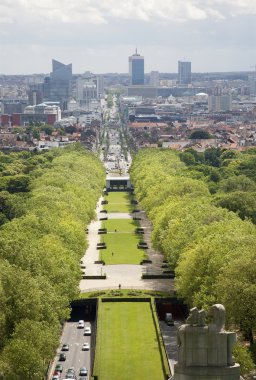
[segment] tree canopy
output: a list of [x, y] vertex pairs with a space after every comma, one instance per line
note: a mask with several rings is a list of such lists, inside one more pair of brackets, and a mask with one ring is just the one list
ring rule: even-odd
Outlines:
[[[252, 343], [255, 329], [255, 316], [254, 303], [256, 291], [255, 262], [254, 248], [256, 243], [256, 213], [254, 163], [256, 152], [241, 153], [224, 151], [219, 148], [209, 148], [202, 154], [189, 149], [183, 153], [179, 154], [170, 150], [156, 149], [144, 149], [136, 155], [131, 168], [132, 181], [135, 186], [136, 195], [153, 224], [152, 242], [155, 248], [163, 253], [171, 268], [175, 270], [176, 275], [175, 284], [179, 297], [183, 298], [189, 305], [208, 308], [212, 303], [219, 303], [223, 302], [226, 308], [228, 321], [236, 324]], [[239, 267], [243, 273], [239, 273]], [[242, 305], [239, 299], [243, 300]]]
[[104, 169], [101, 163], [93, 154], [86, 151], [78, 145], [41, 154], [27, 152], [7, 155], [0, 154], [2, 188], [0, 195], [1, 226], [0, 241], [0, 291], [1, 295], [0, 338], [0, 375], [9, 379], [41, 379], [44, 375], [48, 364], [58, 344], [60, 325], [70, 314], [69, 304], [78, 294], [78, 287], [81, 275], [79, 262], [87, 246], [86, 236], [84, 230], [95, 214], [95, 206], [104, 185]]

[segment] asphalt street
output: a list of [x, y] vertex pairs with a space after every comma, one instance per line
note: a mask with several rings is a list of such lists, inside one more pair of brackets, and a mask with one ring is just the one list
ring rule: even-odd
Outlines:
[[[66, 322], [64, 326], [63, 333], [61, 338], [61, 342], [54, 362], [53, 371], [57, 363], [63, 365], [63, 371], [61, 375], [60, 379], [65, 379], [65, 375], [68, 368], [72, 367], [75, 369], [76, 379], [80, 379], [79, 373], [80, 367], [86, 367], [88, 371], [88, 375], [80, 378], [89, 379], [91, 370], [90, 366], [91, 362], [91, 336], [84, 336], [84, 329], [77, 327], [78, 323], [76, 322]], [[85, 342], [89, 343], [90, 349], [87, 351], [82, 351], [82, 346]], [[62, 352], [66, 354], [66, 361], [59, 361], [59, 354]], [[88, 321], [89, 322], [85, 322], [85, 326], [90, 326], [93, 334], [94, 332], [94, 324]], [[69, 344], [69, 351], [62, 351], [61, 349], [63, 344]]]

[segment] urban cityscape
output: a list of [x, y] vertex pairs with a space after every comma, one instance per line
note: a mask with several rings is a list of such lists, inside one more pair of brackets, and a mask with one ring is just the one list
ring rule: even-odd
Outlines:
[[254, 47], [256, 4], [253, 0], [186, 0], [179, 2], [172, 0], [104, 0], [48, 1], [15, 0], [0, 3], [0, 251], [0, 380], [256, 380], [256, 75], [256, 60]]
[[[159, 73], [158, 71], [144, 72], [144, 57], [136, 50], [128, 59], [128, 74], [105, 74], [97, 75], [87, 71], [80, 75], [72, 73], [72, 63], [66, 65], [52, 58], [52, 70], [49, 75], [0, 75], [1, 132], [0, 143], [3, 149], [19, 149], [57, 146], [74, 141], [83, 141], [89, 145], [94, 143], [92, 134], [87, 142], [86, 132], [94, 125], [99, 125], [103, 114], [106, 95], [113, 90], [119, 93], [121, 106], [126, 115], [129, 131], [138, 147], [155, 145], [182, 150], [191, 146], [202, 151], [209, 146], [235, 150], [242, 150], [255, 145], [256, 79], [256, 71], [217, 73], [193, 73], [191, 61], [180, 59], [177, 63], [177, 73]], [[39, 136], [43, 139], [23, 136], [21, 130], [17, 134], [17, 128], [39, 124], [46, 124], [55, 127], [73, 127], [73, 133], [59, 137], [57, 129], [52, 136]], [[209, 134], [207, 140], [201, 139], [200, 143], [189, 138], [194, 130], [203, 130]]]

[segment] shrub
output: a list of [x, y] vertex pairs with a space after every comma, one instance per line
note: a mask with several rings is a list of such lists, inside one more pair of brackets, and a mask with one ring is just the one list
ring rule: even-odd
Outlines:
[[254, 369], [255, 369], [255, 366], [253, 362], [251, 354], [247, 348], [248, 347], [246, 347], [239, 343], [237, 343], [234, 348], [233, 350], [233, 354], [235, 358], [235, 361], [240, 364], [241, 372], [242, 375], [248, 374], [250, 372]]

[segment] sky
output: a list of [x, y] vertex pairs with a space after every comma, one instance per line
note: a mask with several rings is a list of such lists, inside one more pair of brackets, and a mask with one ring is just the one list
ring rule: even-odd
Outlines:
[[128, 56], [134, 53], [136, 47], [145, 60], [145, 72], [156, 70], [162, 72], [177, 72], [178, 60], [184, 59], [192, 61], [192, 72], [243, 71], [252, 71], [256, 63], [256, 0], [60, 0], [0, 0], [0, 74], [23, 74], [48, 73], [52, 70], [51, 65], [52, 58], [66, 64], [73, 63], [73, 73], [81, 73], [88, 71], [95, 73], [128, 73]]

